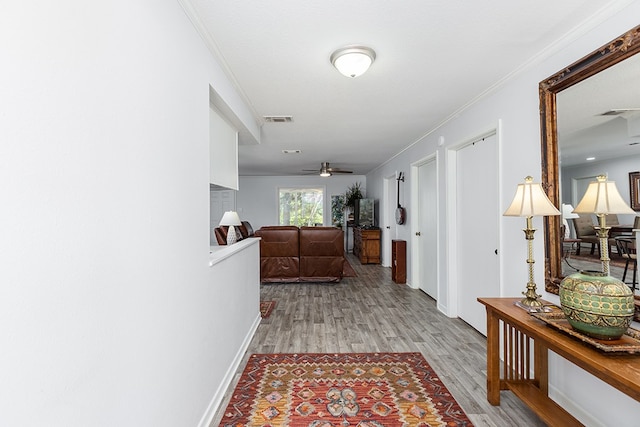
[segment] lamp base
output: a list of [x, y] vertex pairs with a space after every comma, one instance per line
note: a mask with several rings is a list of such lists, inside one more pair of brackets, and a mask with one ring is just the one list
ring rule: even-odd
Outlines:
[[231, 224], [228, 228], [227, 235], [227, 245], [231, 245], [237, 242], [237, 238], [235, 230], [235, 227], [232, 225]]
[[516, 302], [515, 305], [529, 312], [542, 312], [549, 311], [549, 309], [545, 307], [542, 301], [540, 300], [541, 296], [536, 293], [536, 284], [530, 281], [527, 285], [527, 290], [521, 293], [526, 297]]
[[514, 305], [530, 313], [551, 312], [551, 308], [544, 305], [539, 301], [537, 300], [535, 301], [540, 305], [526, 305], [530, 302], [525, 299], [515, 302]]

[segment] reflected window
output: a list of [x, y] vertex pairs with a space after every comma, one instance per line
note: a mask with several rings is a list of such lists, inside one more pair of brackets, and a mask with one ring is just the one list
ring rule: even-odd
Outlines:
[[324, 192], [323, 188], [311, 187], [313, 188], [279, 188], [279, 225], [311, 226], [323, 224], [323, 220]]

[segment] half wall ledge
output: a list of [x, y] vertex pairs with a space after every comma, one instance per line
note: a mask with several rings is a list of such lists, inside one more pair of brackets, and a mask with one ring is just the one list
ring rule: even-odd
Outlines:
[[222, 261], [247, 248], [255, 244], [259, 244], [260, 238], [255, 237], [251, 237], [241, 240], [238, 242], [231, 245], [215, 246], [210, 246], [209, 259], [209, 267], [212, 267]]

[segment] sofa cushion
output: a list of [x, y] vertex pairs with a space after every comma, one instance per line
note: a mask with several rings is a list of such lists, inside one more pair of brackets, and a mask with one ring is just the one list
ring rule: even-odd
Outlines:
[[243, 237], [244, 238], [253, 237], [254, 235], [254, 231], [251, 225], [248, 221], [241, 221], [242, 225], [238, 227]]
[[299, 257], [260, 257], [260, 272], [261, 282], [299, 282], [300, 264]]
[[300, 227], [300, 256], [327, 256], [336, 257], [334, 256], [344, 257], [344, 235], [342, 230], [334, 227]]
[[300, 282], [337, 282], [341, 280], [343, 276], [344, 262], [344, 257], [334, 257], [322, 256], [308, 257], [300, 257]]
[[260, 238], [260, 277], [262, 282], [295, 282], [299, 280], [300, 269], [299, 264], [299, 231], [297, 227], [293, 226], [267, 226], [260, 229], [255, 232], [255, 236]]
[[268, 227], [263, 227], [255, 232], [255, 236], [261, 238], [260, 245], [260, 257], [285, 257], [289, 256], [294, 257], [299, 257], [299, 232], [297, 227], [293, 226], [270, 226]]
[[335, 282], [342, 279], [344, 258], [344, 234], [342, 229], [331, 227], [300, 227], [300, 281]]

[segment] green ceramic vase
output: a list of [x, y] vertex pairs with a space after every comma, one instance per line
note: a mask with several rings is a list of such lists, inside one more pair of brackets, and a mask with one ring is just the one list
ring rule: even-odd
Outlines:
[[610, 340], [619, 339], [628, 329], [634, 314], [634, 298], [631, 289], [620, 280], [596, 271], [580, 271], [564, 278], [559, 287], [559, 293], [561, 306], [564, 313], [572, 327], [580, 332], [597, 339]]

